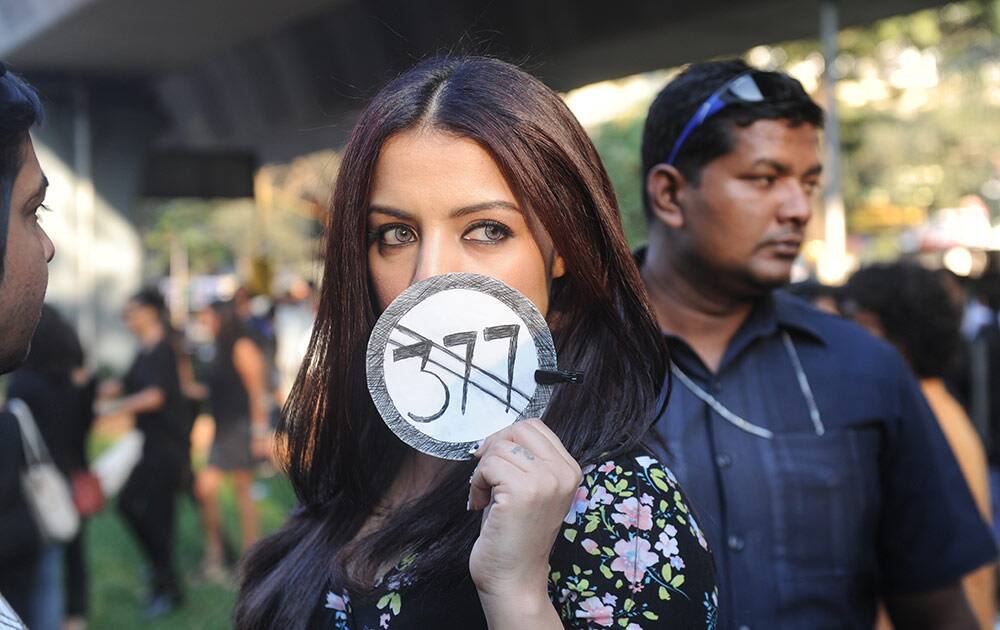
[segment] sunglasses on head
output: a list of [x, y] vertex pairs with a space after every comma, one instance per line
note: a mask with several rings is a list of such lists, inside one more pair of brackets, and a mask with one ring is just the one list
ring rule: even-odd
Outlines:
[[763, 93], [750, 72], [745, 72], [726, 82], [708, 97], [699, 107], [695, 113], [689, 120], [674, 144], [665, 164], [672, 165], [684, 143], [691, 134], [708, 119], [729, 105], [736, 103], [748, 103], [761, 102], [765, 100]]

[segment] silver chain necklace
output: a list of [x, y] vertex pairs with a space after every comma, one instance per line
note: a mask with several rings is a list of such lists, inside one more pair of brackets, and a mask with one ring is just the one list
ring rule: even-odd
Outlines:
[[[714, 397], [699, 386], [674, 363], [670, 363], [672, 372], [692, 393], [703, 401], [724, 419], [743, 431], [765, 439], [773, 439], [773, 432], [747, 420], [733, 412]], [[787, 331], [782, 331], [782, 337], [786, 351], [789, 356], [796, 374], [798, 384], [807, 404], [816, 435], [822, 437], [825, 433], [825, 427], [823, 423], [811, 388], [794, 345]]]

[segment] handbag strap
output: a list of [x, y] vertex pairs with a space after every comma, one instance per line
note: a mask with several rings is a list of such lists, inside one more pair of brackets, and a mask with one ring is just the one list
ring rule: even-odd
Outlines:
[[20, 427], [26, 463], [30, 466], [45, 463], [51, 463], [51, 458], [39, 432], [31, 410], [23, 400], [17, 399], [10, 399], [7, 405], [17, 419]]

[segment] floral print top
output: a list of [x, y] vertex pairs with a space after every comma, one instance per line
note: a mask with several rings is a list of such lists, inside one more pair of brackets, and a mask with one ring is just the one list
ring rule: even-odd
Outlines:
[[[611, 628], [634, 630], [669, 628], [716, 628], [718, 597], [712, 558], [705, 539], [671, 471], [648, 455], [631, 455], [584, 468], [584, 477], [550, 556], [549, 595], [566, 629]], [[328, 591], [316, 612], [313, 627], [340, 630], [400, 630], [422, 628], [486, 628], [486, 623], [471, 576], [449, 589], [428, 589], [408, 577], [408, 569], [420, 559], [414, 553], [402, 559], [363, 601], [352, 601], [346, 592]]]

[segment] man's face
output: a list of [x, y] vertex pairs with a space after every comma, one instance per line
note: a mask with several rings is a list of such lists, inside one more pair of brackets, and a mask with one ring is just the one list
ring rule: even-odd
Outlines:
[[698, 187], [687, 183], [678, 190], [677, 198], [683, 217], [681, 245], [703, 271], [709, 273], [724, 291], [743, 297], [752, 297], [789, 282], [793, 263], [800, 250], [806, 225], [810, 218], [821, 171], [818, 130], [808, 123], [793, 127], [787, 121], [762, 119], [745, 128], [735, 127], [732, 132], [736, 144], [731, 152], [705, 165]]
[[38, 211], [44, 200], [47, 184], [30, 141], [26, 140], [23, 147], [23, 164], [15, 179], [12, 191], [3, 276], [0, 280], [0, 373], [11, 370], [26, 357], [34, 331], [39, 319], [48, 277], [47, 263], [54, 256], [54, 246], [38, 222]]

